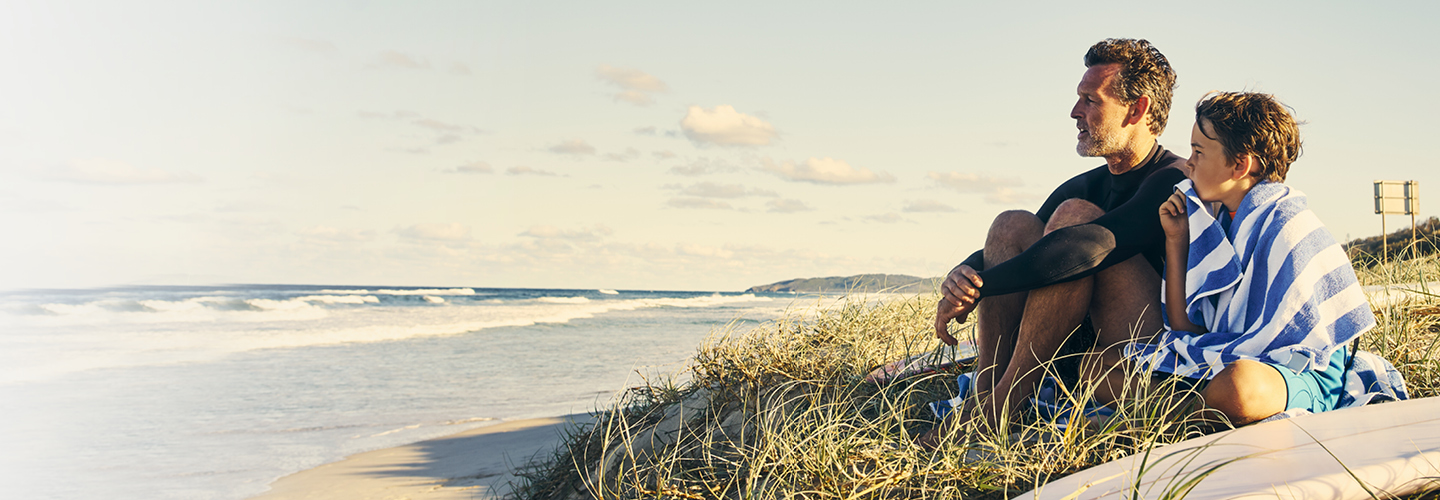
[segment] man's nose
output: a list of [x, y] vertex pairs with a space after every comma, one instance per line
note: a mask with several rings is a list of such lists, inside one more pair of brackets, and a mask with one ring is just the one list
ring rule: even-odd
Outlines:
[[1081, 103], [1078, 99], [1076, 103], [1072, 108], [1070, 112], [1070, 117], [1077, 120], [1083, 118], [1080, 112]]

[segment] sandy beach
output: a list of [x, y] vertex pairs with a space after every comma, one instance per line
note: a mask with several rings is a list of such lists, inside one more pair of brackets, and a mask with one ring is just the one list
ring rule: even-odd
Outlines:
[[453, 435], [396, 447], [357, 454], [342, 460], [280, 478], [270, 485], [270, 491], [252, 498], [258, 500], [389, 500], [410, 499], [414, 500], [491, 499], [500, 498], [509, 492], [509, 482], [514, 480], [513, 469], [539, 454], [547, 454], [559, 444], [562, 432], [570, 422], [589, 422], [589, 415], [578, 414], [561, 417], [510, 421], [471, 430]]

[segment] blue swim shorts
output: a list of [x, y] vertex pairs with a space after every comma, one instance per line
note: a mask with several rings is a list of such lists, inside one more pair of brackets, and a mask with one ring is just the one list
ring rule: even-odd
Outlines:
[[1324, 371], [1312, 370], [1297, 373], [1284, 366], [1267, 363], [1278, 371], [1286, 383], [1287, 391], [1286, 410], [1301, 408], [1316, 413], [1327, 411], [1334, 409], [1344, 391], [1344, 373], [1348, 359], [1348, 348], [1341, 347], [1331, 356], [1329, 364]]

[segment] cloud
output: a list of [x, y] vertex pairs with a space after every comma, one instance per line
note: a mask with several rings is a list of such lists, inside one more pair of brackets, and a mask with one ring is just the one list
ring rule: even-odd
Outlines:
[[526, 166], [515, 166], [506, 170], [507, 175], [525, 175], [548, 176], [559, 176], [559, 174], [549, 171], [534, 168]]
[[218, 205], [213, 210], [218, 213], [232, 213], [261, 212], [272, 211], [275, 207], [274, 205], [256, 200], [247, 199], [232, 201]]
[[580, 139], [568, 139], [560, 143], [547, 149], [548, 151], [559, 154], [578, 155], [594, 155], [597, 149]]
[[377, 56], [373, 65], [374, 67], [404, 69], [419, 70], [429, 69], [430, 65], [429, 61], [423, 58], [395, 51], [385, 51]]
[[864, 219], [870, 221], [891, 224], [906, 220], [898, 214], [894, 213], [886, 213], [886, 214], [866, 216]]
[[376, 233], [372, 230], [363, 230], [352, 228], [339, 228], [321, 225], [316, 225], [301, 230], [296, 233], [306, 240], [333, 243], [358, 243], [365, 242], [375, 239]]
[[715, 257], [723, 259], [731, 259], [734, 255], [734, 251], [724, 248], [719, 248], [687, 243], [682, 243], [676, 245], [676, 252], [682, 255], [706, 257]]
[[436, 144], [449, 144], [462, 141], [465, 134], [482, 134], [486, 131], [476, 127], [446, 122], [425, 117], [413, 111], [399, 110], [387, 113], [361, 110], [359, 114], [360, 118], [404, 122], [436, 134], [435, 139]]
[[466, 64], [458, 62], [452, 62], [447, 71], [452, 75], [459, 76], [468, 76], [472, 74], [471, 68]]
[[661, 150], [652, 152], [652, 156], [660, 160], [671, 159], [677, 156], [674, 152], [667, 150]]
[[554, 226], [546, 225], [533, 226], [518, 235], [540, 239], [559, 239], [573, 241], [596, 241], [611, 235], [615, 232], [609, 227], [598, 224], [590, 228], [563, 230]]
[[618, 161], [623, 162], [635, 159], [641, 157], [641, 152], [634, 148], [628, 148], [622, 153], [608, 153], [602, 156], [605, 161]]
[[692, 177], [710, 174], [730, 172], [738, 171], [737, 167], [728, 164], [721, 160], [714, 160], [707, 158], [698, 158], [687, 165], [675, 166], [670, 168], [669, 173], [677, 175], [688, 176]]
[[432, 119], [426, 118], [421, 118], [410, 123], [417, 126], [439, 132], [457, 132], [466, 131], [467, 127], [459, 125], [447, 123]]
[[493, 173], [493, 169], [488, 163], [481, 161], [477, 161], [457, 166], [452, 169], [445, 170], [446, 173], [475, 174], [488, 174]]
[[937, 201], [936, 200], [912, 200], [907, 202], [902, 209], [903, 212], [914, 213], [941, 212], [955, 212], [958, 210], [953, 207]]
[[721, 184], [710, 182], [700, 182], [687, 187], [683, 187], [676, 185], [666, 186], [680, 189], [680, 194], [690, 196], [706, 198], [722, 198], [731, 199], [751, 196], [774, 197], [779, 196], [775, 192], [758, 188], [747, 188], [741, 184]]
[[362, 118], [381, 119], [404, 120], [421, 117], [418, 113], [412, 111], [398, 110], [390, 113], [380, 112], [375, 112], [362, 110], [358, 112]]
[[814, 210], [803, 202], [799, 200], [791, 199], [776, 199], [767, 202], [767, 212], [778, 213], [793, 213]]
[[772, 125], [759, 118], [738, 112], [730, 105], [719, 105], [709, 110], [696, 106], [690, 106], [686, 115], [680, 122], [681, 128], [686, 136], [692, 141], [698, 144], [713, 144], [725, 146], [754, 146], [767, 145], [780, 136]]
[[457, 223], [421, 223], [402, 228], [396, 228], [394, 232], [404, 238], [419, 240], [436, 241], [468, 241], [470, 237], [470, 227]]
[[1001, 204], [1011, 204], [1032, 201], [1039, 198], [1035, 194], [1017, 191], [1013, 189], [1024, 184], [1019, 178], [1009, 177], [996, 177], [971, 173], [944, 172], [928, 172], [927, 177], [940, 186], [962, 193], [972, 193], [985, 194], [985, 200], [990, 203]]
[[990, 203], [995, 204], [1015, 204], [1032, 202], [1040, 199], [1038, 196], [1032, 193], [1016, 191], [1010, 188], [1000, 188], [993, 192], [986, 195], [985, 200]]
[[657, 134], [657, 127], [653, 126], [649, 126], [645, 127], [639, 127], [635, 128], [632, 132], [638, 135], [644, 135], [653, 136]]
[[674, 208], [693, 209], [707, 209], [730, 210], [734, 208], [729, 204], [725, 202], [711, 199], [699, 198], [672, 198], [666, 202], [666, 206]]
[[963, 193], [989, 193], [1005, 187], [1020, 187], [1023, 183], [1019, 178], [1003, 178], [970, 173], [948, 172], [932, 172], [927, 173], [928, 178], [942, 186]]
[[619, 88], [622, 91], [614, 95], [615, 99], [639, 106], [645, 106], [654, 103], [651, 93], [667, 92], [668, 88], [665, 83], [653, 76], [633, 68], [619, 68], [601, 64], [595, 71], [595, 77]]
[[75, 160], [64, 166], [51, 168], [42, 173], [42, 177], [48, 180], [86, 184], [117, 185], [159, 184], [174, 183], [193, 183], [202, 182], [201, 178], [188, 172], [173, 172], [155, 168], [138, 168], [122, 162], [102, 159], [82, 159]]
[[324, 55], [332, 55], [338, 52], [337, 48], [333, 43], [322, 40], [293, 37], [281, 38], [282, 43], [289, 47], [308, 52]]
[[761, 170], [773, 173], [786, 180], [797, 182], [807, 182], [817, 184], [837, 185], [881, 183], [891, 183], [895, 181], [894, 177], [887, 173], [876, 173], [864, 168], [856, 168], [843, 161], [827, 157], [823, 158], [812, 157], [800, 163], [787, 161], [777, 164], [768, 158], [761, 159]]

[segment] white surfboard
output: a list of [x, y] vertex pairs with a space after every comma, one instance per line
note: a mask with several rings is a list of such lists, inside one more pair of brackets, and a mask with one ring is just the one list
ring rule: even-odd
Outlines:
[[973, 363], [977, 356], [977, 349], [973, 342], [965, 340], [957, 342], [956, 346], [941, 345], [937, 350], [921, 353], [874, 368], [865, 378], [867, 382], [878, 384], [886, 384], [907, 378], [952, 368], [959, 365]]
[[1140, 475], [1143, 453], [1093, 467], [1051, 482], [1017, 498], [1076, 500], [1084, 499], [1161, 498], [1214, 466], [1225, 464], [1198, 482], [1185, 498], [1193, 500], [1248, 498], [1327, 499], [1365, 499], [1440, 489], [1440, 398], [1427, 398], [1346, 409], [1257, 424], [1153, 449]]

